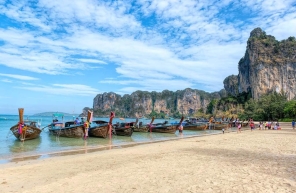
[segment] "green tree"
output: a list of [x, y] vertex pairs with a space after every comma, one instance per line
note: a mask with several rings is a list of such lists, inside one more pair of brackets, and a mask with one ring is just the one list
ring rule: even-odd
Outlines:
[[208, 104], [206, 113], [209, 114], [213, 114], [214, 112], [215, 106], [216, 108], [217, 101], [218, 100], [214, 99]]
[[259, 108], [263, 109], [259, 111], [258, 110], [256, 115], [259, 116], [265, 120], [277, 120], [283, 118], [284, 118], [284, 108], [287, 101], [287, 97], [286, 97], [285, 93], [281, 92], [280, 93], [274, 92], [269, 94], [268, 94], [259, 99], [258, 104], [258, 108]]
[[296, 112], [296, 100], [292, 100], [290, 101], [289, 101], [285, 104], [284, 109], [284, 114], [286, 118], [295, 118]]
[[153, 110], [149, 115], [150, 119], [151, 118], [153, 117], [158, 118], [157, 115], [158, 117], [158, 113]]
[[242, 120], [246, 120], [252, 117], [253, 118], [255, 117], [255, 113], [257, 109], [257, 103], [254, 99], [250, 99], [249, 101], [245, 103], [245, 105], [244, 112], [240, 114], [239, 113], [239, 118]]

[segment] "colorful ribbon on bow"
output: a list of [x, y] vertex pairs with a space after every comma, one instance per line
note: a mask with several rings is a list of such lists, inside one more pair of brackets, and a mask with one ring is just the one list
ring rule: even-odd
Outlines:
[[148, 125], [150, 132], [152, 132], [153, 125], [150, 123]]
[[115, 116], [115, 114], [116, 113], [112, 112], [110, 114], [110, 119], [108, 123], [108, 129], [110, 140], [112, 137], [112, 120]]
[[84, 126], [84, 140], [86, 140], [88, 136], [89, 123], [90, 122], [86, 121], [83, 126]]
[[23, 127], [23, 123], [19, 122], [18, 125], [18, 133], [21, 134], [22, 134]]

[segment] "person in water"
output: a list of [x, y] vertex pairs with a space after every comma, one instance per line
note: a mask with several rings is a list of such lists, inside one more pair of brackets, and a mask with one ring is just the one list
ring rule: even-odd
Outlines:
[[183, 132], [183, 128], [182, 124], [177, 128], [179, 129], [179, 133], [182, 133]]

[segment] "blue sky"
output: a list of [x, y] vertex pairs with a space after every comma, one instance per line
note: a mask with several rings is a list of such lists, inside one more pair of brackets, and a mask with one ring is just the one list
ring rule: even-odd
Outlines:
[[35, 1], [15, 0], [10, 1], [0, 0], [0, 114], [17, 114], [17, 107], [24, 107], [26, 115], [40, 112], [55, 111], [81, 113], [83, 107], [92, 107], [93, 99], [97, 94], [111, 91], [121, 94], [129, 94], [137, 90], [160, 91], [166, 89], [174, 91], [190, 87], [210, 92], [222, 90], [224, 78], [232, 74], [238, 74], [238, 61], [244, 54], [247, 40], [252, 29], [259, 27], [280, 40], [296, 35], [296, 0], [219, 0], [215, 1], [203, 0], [125, 0], [121, 1], [77, 0], [64, 0], [60, 1], [46, 0]]

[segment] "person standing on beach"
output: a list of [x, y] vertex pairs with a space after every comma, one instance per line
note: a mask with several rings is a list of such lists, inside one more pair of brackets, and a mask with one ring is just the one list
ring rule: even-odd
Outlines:
[[241, 124], [242, 123], [238, 122], [237, 127], [237, 133], [241, 133]]
[[295, 120], [293, 120], [292, 123], [292, 128], [295, 129]]
[[281, 128], [278, 121], [276, 122], [277, 130], [281, 130]]
[[271, 124], [272, 125], [271, 121], [268, 121], [268, 130], [272, 129], [271, 128]]
[[254, 128], [254, 123], [253, 120], [250, 124], [251, 132]]

